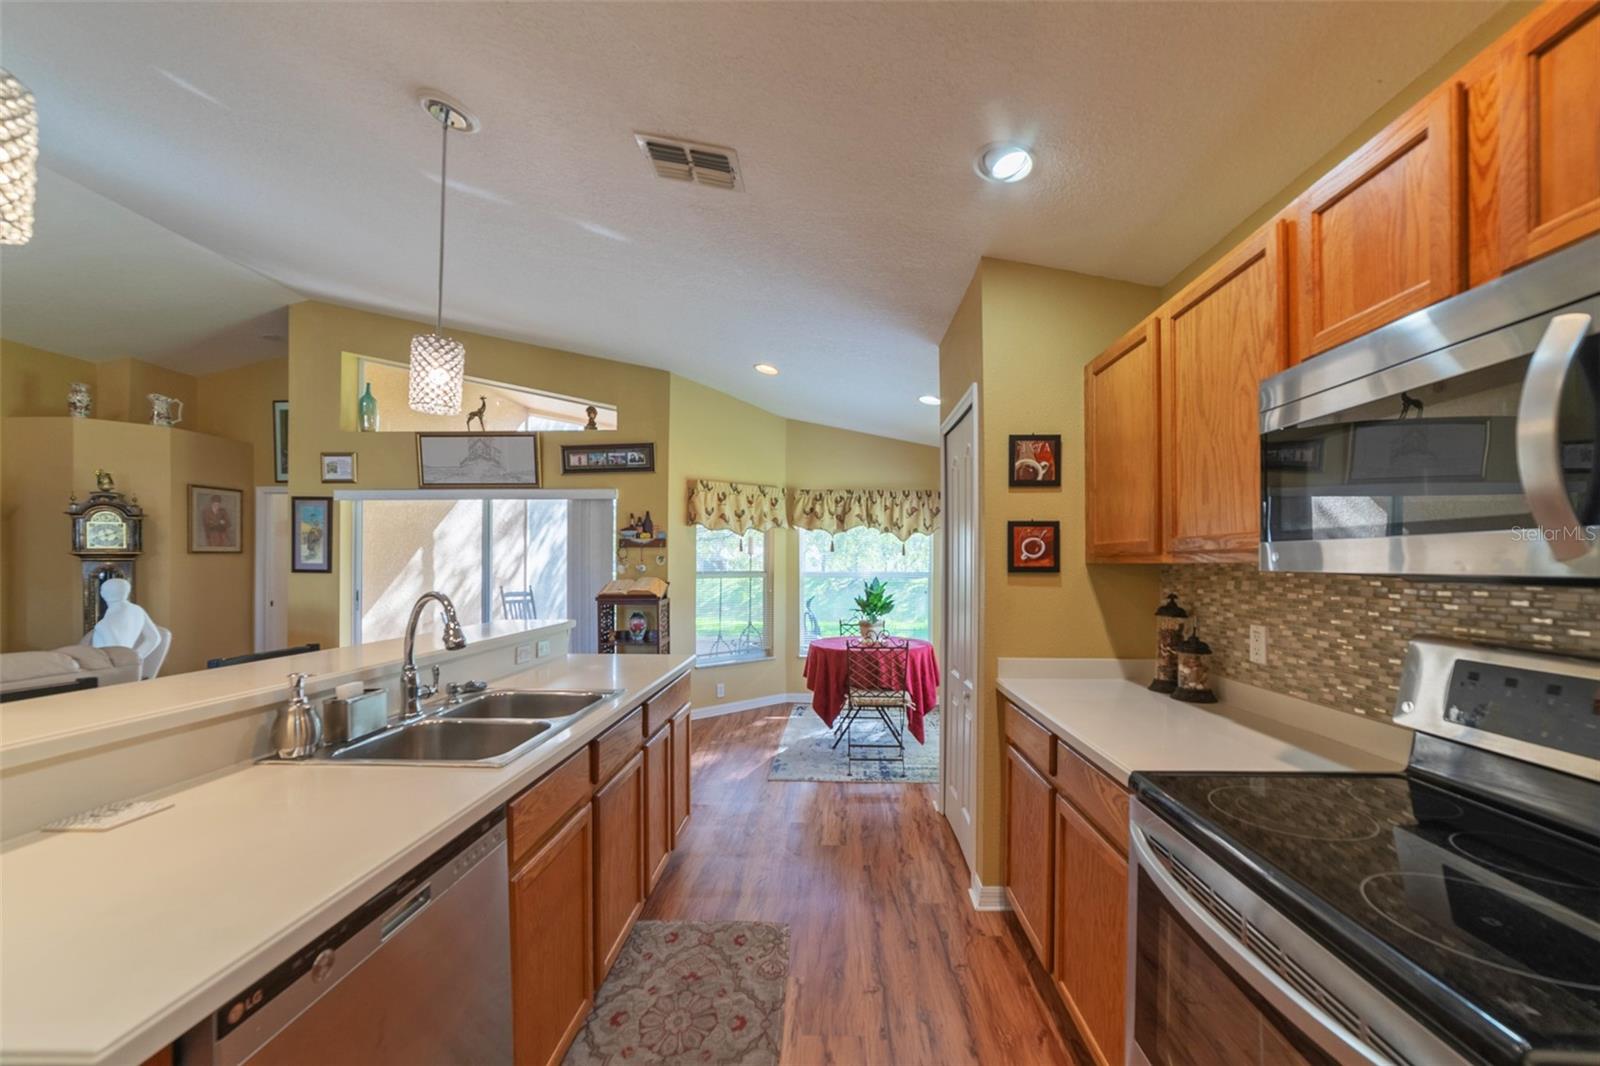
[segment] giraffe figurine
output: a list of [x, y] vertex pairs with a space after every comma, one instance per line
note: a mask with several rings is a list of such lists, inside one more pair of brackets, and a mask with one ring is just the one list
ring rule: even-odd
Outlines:
[[480, 403], [476, 409], [468, 413], [466, 420], [466, 427], [470, 432], [473, 419], [477, 419], [480, 431], [485, 431], [484, 416], [487, 405], [487, 401], [485, 396], [480, 396]]

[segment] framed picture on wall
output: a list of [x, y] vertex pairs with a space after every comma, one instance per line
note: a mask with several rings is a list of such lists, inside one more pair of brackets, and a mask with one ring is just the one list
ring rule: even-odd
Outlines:
[[653, 442], [602, 446], [566, 445], [561, 446], [562, 474], [596, 474], [616, 472], [653, 472], [655, 468], [655, 450]]
[[356, 455], [352, 452], [335, 453], [331, 452], [323, 452], [320, 456], [321, 482], [326, 483], [355, 483], [357, 479]]
[[1020, 435], [1009, 435], [1009, 487], [1059, 487], [1061, 483], [1060, 457], [1061, 453], [1061, 436], [1044, 434]]
[[242, 553], [243, 503], [243, 490], [190, 484], [188, 488], [188, 551], [192, 553]]
[[1060, 573], [1059, 543], [1060, 539], [1060, 522], [1043, 520], [1007, 521], [1008, 573]]
[[292, 571], [303, 573], [332, 573], [331, 559], [333, 524], [333, 499], [329, 497], [297, 497], [291, 499]]
[[288, 482], [288, 400], [277, 400], [272, 403], [274, 471], [276, 481], [280, 483]]
[[537, 433], [442, 432], [417, 434], [418, 469], [419, 486], [425, 488], [540, 487], [540, 474]]

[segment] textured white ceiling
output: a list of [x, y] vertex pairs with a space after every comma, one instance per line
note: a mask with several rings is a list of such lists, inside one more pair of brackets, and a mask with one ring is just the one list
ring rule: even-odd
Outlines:
[[[45, 161], [66, 176], [248, 269], [309, 296], [423, 318], [432, 314], [438, 133], [413, 102], [422, 85], [454, 93], [481, 116], [484, 132], [454, 141], [446, 323], [673, 370], [788, 416], [932, 441], [938, 414], [915, 399], [937, 387], [936, 345], [982, 254], [1157, 284], [1166, 281], [1495, 10], [1496, 3], [1426, 2], [648, 4], [354, 3], [6, 4], [0, 60], [39, 96]], [[732, 193], [656, 180], [632, 141], [636, 129], [735, 147], [745, 168], [746, 190]], [[1004, 137], [1033, 141], [1041, 158], [1027, 183], [999, 188], [976, 179], [970, 161], [981, 144]], [[761, 360], [783, 368], [774, 380], [750, 371]]]

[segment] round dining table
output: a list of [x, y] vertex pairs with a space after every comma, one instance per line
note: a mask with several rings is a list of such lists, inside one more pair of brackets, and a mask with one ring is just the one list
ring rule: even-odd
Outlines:
[[[804, 665], [804, 675], [808, 689], [812, 694], [812, 709], [831, 728], [845, 703], [847, 684], [847, 645], [851, 638], [841, 636], [812, 639]], [[936, 706], [939, 681], [939, 668], [931, 641], [909, 638], [907, 689], [912, 699], [907, 714], [907, 727], [919, 743], [925, 743], [924, 718]]]

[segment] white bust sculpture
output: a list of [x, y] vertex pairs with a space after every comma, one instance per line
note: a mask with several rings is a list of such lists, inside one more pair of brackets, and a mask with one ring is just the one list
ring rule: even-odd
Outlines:
[[107, 605], [105, 612], [92, 631], [90, 644], [95, 647], [124, 647], [132, 649], [142, 661], [155, 651], [161, 639], [157, 628], [146, 611], [130, 601], [131, 585], [125, 578], [111, 578], [101, 584], [101, 595]]

